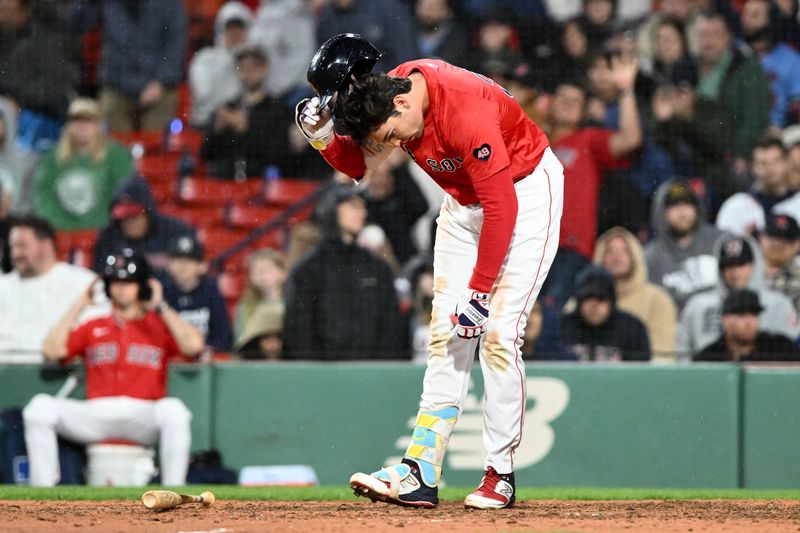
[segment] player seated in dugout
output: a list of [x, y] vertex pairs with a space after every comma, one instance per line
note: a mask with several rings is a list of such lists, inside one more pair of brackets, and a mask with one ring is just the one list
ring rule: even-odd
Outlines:
[[185, 485], [191, 440], [190, 424], [192, 414], [180, 399], [166, 397], [168, 360], [177, 355], [196, 356], [204, 349], [203, 337], [164, 301], [162, 285], [151, 277], [146, 260], [129, 249], [107, 257], [103, 278], [106, 292], [112, 303], [110, 315], [74, 325], [81, 311], [93, 301], [93, 283], [75, 302], [47, 336], [41, 349], [47, 360], [65, 363], [77, 357], [84, 358], [86, 375], [86, 400], [58, 398], [45, 394], [37, 394], [22, 411], [29, 462], [31, 486], [54, 486], [59, 480], [56, 435], [62, 436], [72, 441], [85, 444], [110, 439], [125, 439], [148, 445], [159, 444], [163, 485]]

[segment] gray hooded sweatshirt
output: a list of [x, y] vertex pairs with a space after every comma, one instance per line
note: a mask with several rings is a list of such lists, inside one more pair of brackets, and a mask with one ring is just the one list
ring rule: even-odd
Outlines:
[[645, 247], [645, 253], [650, 281], [665, 288], [673, 298], [680, 311], [692, 295], [714, 288], [718, 280], [718, 272], [717, 261], [713, 254], [714, 244], [722, 233], [719, 229], [705, 222], [705, 214], [701, 205], [698, 209], [698, 225], [691, 242], [685, 247], [681, 247], [674, 236], [669, 232], [664, 214], [664, 203], [667, 190], [674, 183], [671, 179], [661, 185], [656, 192], [651, 215], [651, 223], [656, 235]]
[[191, 124], [196, 127], [204, 127], [212, 120], [214, 111], [223, 104], [238, 97], [241, 91], [241, 84], [234, 58], [237, 49], [227, 49], [224, 45], [225, 26], [228, 21], [237, 18], [243, 20], [247, 28], [252, 24], [253, 14], [244, 3], [234, 1], [224, 4], [217, 13], [215, 24], [215, 44], [200, 50], [195, 54], [190, 63], [188, 76], [192, 98]]
[[[680, 360], [691, 360], [692, 356], [717, 340], [722, 333], [721, 322], [722, 304], [730, 289], [721, 277], [713, 290], [693, 296], [684, 307], [680, 315], [678, 331], [677, 352]], [[749, 236], [742, 236], [750, 245], [754, 256], [753, 271], [748, 288], [757, 293], [763, 310], [760, 315], [760, 331], [784, 335], [793, 340], [797, 338], [799, 332], [795, 309], [788, 297], [767, 287], [764, 279], [763, 260], [760, 249], [754, 239]], [[732, 237], [726, 233], [715, 243], [714, 255], [719, 261], [723, 242]]]

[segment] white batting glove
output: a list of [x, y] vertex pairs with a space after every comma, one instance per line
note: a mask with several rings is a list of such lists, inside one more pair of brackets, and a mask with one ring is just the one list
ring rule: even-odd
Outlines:
[[485, 332], [486, 325], [489, 315], [489, 294], [476, 291], [470, 291], [457, 305], [454, 315], [452, 317], [456, 330], [456, 334], [460, 337], [466, 339], [476, 338]]
[[320, 101], [318, 97], [312, 97], [314, 98], [301, 100], [297, 105], [295, 111], [295, 123], [311, 146], [317, 150], [324, 150], [334, 138], [333, 125], [333, 121], [329, 110], [320, 110]]

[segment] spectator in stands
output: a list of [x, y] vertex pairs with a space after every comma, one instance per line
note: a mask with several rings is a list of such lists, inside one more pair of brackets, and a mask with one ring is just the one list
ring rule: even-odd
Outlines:
[[[273, 97], [279, 97], [298, 89], [307, 90], [306, 72], [310, 61], [317, 48], [315, 18], [309, 6], [302, 0], [261, 0], [250, 33], [250, 40], [264, 50], [276, 75], [265, 79], [267, 93]], [[293, 103], [298, 99], [294, 96], [288, 95], [286, 100]], [[356, 31], [352, 27], [344, 31]]]
[[800, 229], [796, 219], [791, 216], [779, 214], [769, 216], [764, 232], [760, 234], [759, 241], [764, 257], [765, 280], [768, 287], [787, 296], [794, 303], [795, 311], [800, 317]]
[[773, 126], [781, 127], [798, 122], [800, 118], [800, 53], [786, 44], [775, 41], [774, 25], [770, 15], [773, 3], [768, 0], [747, 0], [743, 5], [741, 15], [743, 38], [759, 59], [769, 82], [770, 94], [770, 118]]
[[728, 178], [728, 168], [725, 160], [726, 148], [719, 140], [723, 134], [720, 112], [720, 106], [710, 102], [699, 102], [696, 87], [699, 79], [696, 66], [690, 61], [675, 63], [671, 69], [670, 78], [663, 81], [656, 90], [652, 100], [652, 139], [667, 152], [675, 165], [677, 176], [684, 179], [701, 179], [707, 183], [719, 183]]
[[588, 39], [588, 45], [590, 50], [601, 50], [612, 33], [617, 1], [615, 0], [583, 0], [583, 13], [580, 18], [584, 24]]
[[58, 230], [69, 230], [103, 227], [108, 221], [108, 213], [112, 195], [115, 191], [133, 171], [133, 162], [130, 154], [122, 145], [107, 137], [101, 123], [100, 109], [96, 101], [86, 98], [77, 98], [71, 102], [66, 123], [57, 146], [45, 155], [34, 174], [34, 187], [33, 204], [36, 214], [46, 219]]
[[45, 120], [54, 121], [56, 126], [63, 116], [67, 106], [67, 96], [77, 81], [75, 66], [69, 59], [59, 33], [43, 26], [34, 16], [32, 0], [5, 0], [0, 7], [0, 70], [0, 94], [13, 100], [22, 111], [23, 115], [20, 120], [20, 133], [33, 135], [34, 131], [28, 130]]
[[579, 275], [575, 295], [577, 309], [564, 317], [561, 324], [561, 339], [569, 351], [574, 352], [581, 361], [617, 362], [622, 361], [645, 361], [650, 359], [649, 337], [646, 327], [637, 318], [617, 308], [614, 280], [610, 274], [600, 267], [590, 267]]
[[[629, 164], [608, 169], [604, 172], [597, 202], [597, 233], [602, 232], [615, 226], [622, 226], [638, 234], [645, 224], [647, 205], [645, 195], [650, 196], [667, 177], [674, 175], [674, 166], [664, 151], [650, 140], [642, 123], [640, 127], [641, 143], [629, 158]], [[588, 74], [590, 97], [587, 107], [587, 122], [616, 132], [625, 126], [621, 119], [628, 118], [620, 113], [620, 103], [624, 100], [611, 67], [617, 57], [632, 57], [633, 47], [627, 52], [615, 51], [593, 54], [589, 64]], [[633, 87], [639, 109], [639, 102], [647, 102], [652, 91], [652, 79], [637, 71]]]
[[479, 70], [481, 66], [494, 61], [500, 61], [515, 64], [525, 61], [519, 45], [519, 34], [513, 14], [505, 9], [496, 8], [488, 12], [480, 18], [477, 30], [477, 48], [470, 54], [474, 58], [471, 66], [472, 70]]
[[124, 183], [115, 193], [111, 203], [110, 213], [112, 220], [99, 232], [95, 249], [93, 269], [100, 274], [105, 267], [104, 260], [118, 250], [129, 248], [146, 257], [149, 263], [158, 269], [166, 267], [169, 251], [176, 240], [183, 236], [195, 236], [196, 229], [176, 218], [159, 213], [149, 185], [143, 177], [134, 175]]
[[253, 16], [249, 8], [241, 2], [234, 1], [225, 3], [218, 11], [214, 25], [215, 33], [214, 45], [203, 48], [195, 54], [189, 64], [188, 79], [191, 93], [192, 107], [190, 122], [195, 128], [204, 129], [212, 122], [214, 112], [219, 106], [236, 98], [241, 93], [241, 84], [235, 63], [235, 54], [241, 46], [245, 44]]
[[402, 265], [418, 251], [412, 239], [412, 231], [415, 224], [430, 209], [427, 201], [404, 164], [392, 168], [388, 162], [380, 165], [367, 181], [365, 196], [369, 223], [376, 224], [382, 228], [388, 238], [397, 261]]
[[138, 129], [149, 131], [163, 131], [175, 116], [178, 99], [176, 90], [181, 78], [187, 40], [187, 19], [182, 0], [141, 0], [137, 1], [119, 0], [76, 0], [71, 16], [74, 31], [83, 32], [93, 29], [99, 21], [102, 27], [102, 49], [99, 75], [101, 87], [99, 99], [103, 114], [111, 131], [126, 132]]
[[755, 180], [749, 191], [734, 194], [723, 203], [717, 216], [716, 224], [720, 229], [739, 234], [751, 234], [764, 229], [766, 217], [770, 214], [782, 213], [796, 216], [800, 211], [800, 193], [795, 189], [790, 187], [788, 181], [788, 153], [780, 139], [773, 137], [764, 137], [754, 147], [752, 153], [752, 172]]
[[572, 19], [565, 22], [562, 26], [554, 54], [542, 64], [541, 85], [546, 92], [555, 92], [561, 82], [565, 80], [571, 80], [575, 83], [581, 84], [585, 81], [590, 53], [586, 28], [582, 21], [578, 19]]
[[561, 228], [561, 246], [574, 249], [588, 258], [592, 256], [597, 230], [598, 195], [604, 172], [628, 164], [627, 156], [641, 145], [642, 132], [636, 100], [633, 91], [637, 70], [635, 59], [614, 58], [610, 75], [613, 83], [620, 91], [620, 110], [619, 127], [617, 131], [592, 127], [582, 127], [586, 102], [586, 91], [581, 85], [572, 81], [562, 82], [553, 97], [550, 109], [550, 122], [547, 129], [553, 150], [564, 166], [565, 182], [564, 212]]
[[412, 297], [410, 317], [410, 327], [412, 354], [412, 362], [416, 364], [426, 364], [428, 357], [428, 347], [430, 340], [430, 324], [432, 315], [434, 291], [433, 262], [432, 255], [428, 255], [429, 262], [418, 264], [416, 269], [411, 275], [410, 283], [412, 288]]
[[618, 308], [633, 315], [643, 323], [649, 332], [650, 350], [655, 359], [674, 359], [677, 322], [677, 310], [671, 297], [663, 288], [648, 281], [648, 270], [642, 246], [633, 234], [623, 228], [616, 227], [609, 230], [599, 237], [596, 245], [593, 262], [610, 273], [614, 279]]
[[678, 334], [678, 352], [680, 357], [687, 358], [696, 353], [715, 339], [721, 330], [720, 318], [723, 301], [730, 291], [747, 288], [757, 293], [764, 307], [760, 319], [763, 329], [795, 338], [798, 334], [797, 315], [791, 302], [786, 296], [766, 287], [762, 259], [757, 245], [753, 239], [749, 237], [724, 235], [716, 245], [720, 279], [716, 288], [691, 297], [681, 312]]
[[794, 0], [776, 0], [774, 3], [776, 18], [775, 24], [776, 28], [776, 40], [779, 42], [784, 42], [796, 49], [800, 49], [800, 21], [798, 21], [798, 3]]
[[286, 159], [289, 153], [288, 128], [292, 111], [280, 101], [268, 96], [265, 88], [270, 69], [268, 58], [259, 47], [250, 45], [237, 52], [236, 63], [242, 86], [242, 93], [217, 108], [214, 112], [213, 122], [201, 148], [201, 156], [207, 162], [210, 175], [221, 178], [261, 177], [270, 164], [280, 169], [288, 167]]
[[241, 339], [235, 348], [236, 353], [242, 358], [250, 360], [264, 360], [273, 361], [281, 359], [283, 350], [283, 338], [284, 305], [273, 304], [260, 304], [242, 333]]
[[10, 253], [8, 243], [8, 236], [10, 229], [10, 222], [9, 218], [19, 184], [16, 162], [15, 123], [10, 117], [15, 113], [11, 108], [11, 102], [4, 98], [0, 97], [0, 273], [7, 273], [11, 270]]
[[684, 28], [688, 55], [693, 56], [697, 54], [698, 47], [695, 29], [697, 21], [699, 8], [698, 3], [691, 0], [660, 0], [659, 5], [659, 10], [650, 13], [641, 24], [638, 29], [638, 56], [644, 65], [652, 65], [656, 59], [656, 49], [660, 41], [659, 30], [664, 20], [672, 20], [680, 24]]
[[291, 359], [341, 360], [346, 358], [357, 359], [408, 359], [406, 334], [393, 284], [393, 277], [387, 264], [354, 243], [365, 224], [367, 215], [365, 201], [349, 186], [340, 186], [333, 189], [317, 208], [324, 239], [291, 270], [286, 286], [286, 311], [284, 329], [285, 357]]
[[722, 121], [723, 135], [720, 140], [726, 150], [728, 159], [733, 160], [732, 169], [734, 176], [714, 184], [717, 198], [721, 200], [738, 190], [740, 185], [737, 181], [745, 174], [747, 159], [757, 140], [769, 125], [769, 89], [766, 78], [757, 59], [745, 55], [733, 45], [733, 36], [725, 16], [721, 13], [707, 12], [700, 16], [696, 29], [698, 45], [699, 82], [698, 91], [703, 106], [707, 101], [718, 105], [722, 108], [719, 117]]
[[470, 46], [469, 35], [455, 16], [452, 7], [453, 0], [416, 0], [415, 11], [417, 56], [421, 57], [441, 59], [455, 65], [468, 67], [468, 54]]
[[672, 18], [660, 18], [654, 28], [655, 32], [653, 53], [654, 53], [652, 65], [648, 69], [658, 85], [671, 85], [673, 81], [673, 70], [676, 66], [691, 62], [688, 51], [688, 46], [682, 23]]
[[7, 0], [0, 5], [0, 92], [4, 101], [5, 114], [16, 144], [14, 168], [19, 179], [14, 195], [14, 211], [20, 213], [31, 211], [32, 183], [33, 172], [43, 154], [55, 145], [58, 139], [62, 120], [67, 107], [68, 95], [77, 82], [77, 72], [69, 58], [62, 38], [54, 28], [48, 28], [37, 19], [34, 9], [35, 5], [31, 0]]
[[216, 278], [208, 275], [208, 266], [201, 243], [192, 236], [182, 236], [173, 243], [163, 282], [164, 296], [165, 301], [176, 310], [181, 317], [203, 335], [207, 351], [228, 352], [232, 345], [232, 330], [225, 301], [219, 290]]
[[0, 202], [5, 208], [10, 210], [15, 204], [15, 200], [19, 194], [20, 182], [18, 168], [16, 141], [16, 112], [13, 101], [0, 96], [0, 188], [2, 192], [0, 196]]
[[655, 235], [646, 245], [645, 252], [650, 282], [659, 285], [668, 291], [680, 311], [691, 296], [697, 293], [714, 287], [718, 280], [717, 260], [713, 253], [715, 243], [723, 232], [706, 222], [700, 201], [687, 182], [675, 180], [664, 183], [657, 192], [652, 207], [651, 225]]
[[800, 190], [800, 125], [797, 125], [786, 128], [782, 134], [782, 140], [788, 152], [788, 173], [787, 181], [790, 188], [796, 189]]
[[244, 346], [247, 341], [245, 333], [256, 331], [259, 327], [258, 323], [259, 309], [263, 307], [270, 309], [278, 309], [282, 318], [284, 306], [283, 290], [287, 275], [286, 261], [280, 252], [270, 249], [265, 249], [254, 252], [247, 258], [247, 280], [243, 293], [236, 307], [235, 318], [235, 334], [237, 346]]
[[58, 261], [55, 243], [55, 231], [46, 220], [30, 215], [21, 215], [10, 220], [10, 250], [13, 269], [9, 274], [0, 275], [0, 353], [6, 356], [20, 356], [28, 361], [42, 362], [41, 345], [48, 332], [66, 311], [72, 301], [86, 290], [96, 276], [88, 269]]
[[759, 317], [763, 310], [756, 292], [746, 289], [731, 291], [723, 303], [721, 320], [722, 334], [714, 341], [694, 355], [693, 360], [697, 362], [754, 362], [777, 361], [800, 361], [800, 349], [788, 338], [783, 335], [761, 331]]
[[321, 43], [338, 34], [349, 32], [360, 34], [372, 43], [383, 52], [383, 56], [372, 70], [376, 72], [386, 72], [395, 66], [414, 58], [416, 42], [412, 15], [407, 7], [396, 0], [330, 0], [322, 10], [318, 19], [317, 30], [318, 41]]
[[75, 327], [75, 320], [91, 301], [91, 291], [84, 289], [49, 333], [41, 349], [48, 360], [66, 362], [78, 357], [84, 358], [86, 373], [86, 400], [58, 398], [45, 394], [36, 394], [23, 411], [26, 444], [29, 458], [31, 486], [53, 486], [59, 481], [56, 436], [61, 435], [74, 442], [86, 444], [112, 438], [128, 439], [147, 445], [160, 444], [162, 482], [169, 486], [185, 485], [191, 440], [191, 413], [180, 399], [166, 397], [168, 360], [177, 355], [196, 356], [203, 350], [203, 337], [164, 301], [160, 283], [150, 278], [146, 260], [129, 250], [109, 257], [102, 277], [113, 306], [111, 313]]

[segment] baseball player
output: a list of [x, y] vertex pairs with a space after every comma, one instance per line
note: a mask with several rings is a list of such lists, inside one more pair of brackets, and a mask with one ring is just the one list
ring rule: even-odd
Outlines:
[[90, 443], [112, 438], [132, 440], [147, 445], [160, 443], [162, 482], [166, 485], [184, 485], [188, 466], [191, 437], [190, 430], [191, 413], [180, 399], [166, 398], [167, 360], [175, 354], [199, 355], [204, 347], [203, 337], [163, 300], [161, 285], [150, 276], [146, 261], [128, 248], [121, 254], [108, 256], [104, 273], [105, 288], [113, 307], [111, 315], [87, 321], [70, 331], [81, 310], [92, 302], [91, 286], [72, 306], [45, 339], [42, 351], [48, 360], [65, 362], [82, 355], [85, 363], [87, 401], [37, 394], [23, 410], [25, 437], [28, 452], [31, 484], [35, 486], [53, 486], [60, 480], [56, 434], [79, 443]]
[[[474, 355], [478, 349], [485, 384], [484, 419], [485, 472], [479, 487], [464, 500], [467, 508], [492, 509], [511, 507], [515, 499], [513, 455], [520, 443], [526, 396], [524, 366], [520, 353], [525, 324], [557, 250], [563, 193], [563, 170], [542, 130], [529, 119], [508, 92], [488, 78], [437, 60], [424, 59], [403, 63], [387, 74], [369, 73], [382, 54], [358, 34], [342, 34], [325, 42], [311, 61], [307, 78], [320, 96], [298, 103], [295, 121], [307, 139], [333, 167], [358, 181], [369, 174], [369, 167], [395, 149], [403, 149], [446, 193], [438, 218], [434, 252], [434, 296], [428, 359], [419, 411], [410, 444], [401, 463], [370, 474], [355, 473], [349, 481], [356, 494], [396, 505], [434, 507], [438, 502], [437, 489], [448, 440], [467, 395]], [[347, 136], [335, 132], [333, 121]]]

